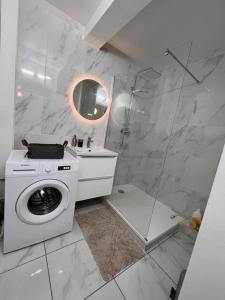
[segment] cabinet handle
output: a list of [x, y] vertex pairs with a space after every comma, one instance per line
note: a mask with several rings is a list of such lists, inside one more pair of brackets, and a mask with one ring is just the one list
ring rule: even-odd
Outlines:
[[100, 180], [113, 178], [115, 176], [107, 176], [103, 177], [99, 177], [89, 178], [79, 179], [78, 181], [80, 182], [87, 181]]

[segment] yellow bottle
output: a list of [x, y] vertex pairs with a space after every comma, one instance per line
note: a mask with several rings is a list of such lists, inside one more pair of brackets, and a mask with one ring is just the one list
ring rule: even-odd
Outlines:
[[198, 210], [194, 211], [192, 215], [190, 227], [195, 230], [198, 231], [199, 231], [200, 226], [202, 221], [202, 214], [200, 209], [196, 209]]

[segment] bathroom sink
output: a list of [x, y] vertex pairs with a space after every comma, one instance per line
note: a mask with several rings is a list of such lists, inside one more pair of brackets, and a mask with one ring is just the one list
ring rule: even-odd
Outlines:
[[67, 147], [68, 151], [72, 154], [74, 154], [77, 156], [101, 156], [99, 157], [108, 156], [114, 157], [118, 156], [118, 153], [112, 151], [104, 148], [96, 147], [91, 147], [89, 148], [85, 147], [79, 148], [81, 147], [75, 147], [69, 146]]

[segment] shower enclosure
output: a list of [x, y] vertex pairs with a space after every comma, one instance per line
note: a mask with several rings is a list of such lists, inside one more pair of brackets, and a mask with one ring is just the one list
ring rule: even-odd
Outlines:
[[[157, 238], [173, 230], [186, 218], [190, 218], [193, 210], [199, 207], [203, 210], [207, 201], [207, 197], [211, 186], [204, 186], [200, 194], [198, 185], [192, 186], [201, 179], [196, 176], [196, 169], [192, 161], [197, 161], [192, 152], [201, 147], [201, 141], [194, 137], [199, 134], [199, 127], [183, 123], [189, 121], [196, 108], [190, 109], [191, 102], [186, 101], [186, 91], [192, 88], [196, 93], [196, 89], [202, 91], [203, 86], [199, 79], [188, 69], [188, 60], [191, 48], [186, 45], [183, 57], [178, 59], [172, 50], [167, 49], [165, 59], [173, 58], [168, 67], [160, 68], [160, 73], [152, 68], [139, 71], [134, 77], [134, 83], [132, 87], [118, 78], [115, 77], [114, 94], [106, 141], [106, 147], [119, 153], [113, 193], [108, 202], [133, 229], [144, 242], [148, 245]], [[205, 174], [207, 180], [214, 171], [207, 167]], [[206, 166], [209, 162], [204, 157]]]
[[[129, 95], [115, 95], [114, 105], [112, 109], [106, 144], [107, 147], [119, 151], [118, 166], [115, 185], [111, 196], [107, 201], [111, 206], [129, 225], [143, 241], [146, 245], [151, 244], [154, 240], [175, 228], [183, 219], [181, 216], [159, 201], [157, 199], [160, 178], [162, 171], [165, 158], [165, 153], [168, 146], [168, 123], [171, 122], [171, 116], [167, 108], [174, 109], [169, 103], [161, 103], [166, 99], [154, 99], [151, 94], [150, 84], [161, 77], [161, 74], [152, 68], [148, 68], [137, 73], [135, 77], [134, 84], [130, 89]], [[118, 136], [118, 129], [120, 134], [116, 145], [114, 140], [117, 131]], [[115, 122], [115, 115], [118, 119], [118, 115], [122, 116], [120, 121]], [[123, 168], [127, 170], [125, 175], [120, 174]], [[120, 83], [115, 80], [115, 92], [117, 87]], [[122, 106], [117, 105], [125, 99], [127, 99]]]

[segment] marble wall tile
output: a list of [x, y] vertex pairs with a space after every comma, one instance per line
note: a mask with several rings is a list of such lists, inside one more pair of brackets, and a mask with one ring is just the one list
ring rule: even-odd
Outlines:
[[[153, 78], [149, 80], [146, 79], [146, 76], [138, 79], [136, 83], [136, 88], [143, 88], [148, 90], [150, 96], [153, 96], [161, 94], [181, 88], [183, 81], [185, 72], [183, 68], [176, 62], [174, 60], [170, 55], [167, 55], [164, 65], [154, 66], [154, 69], [162, 75], [158, 79]], [[174, 49], [170, 49], [185, 66], [188, 61], [189, 54], [191, 43], [186, 43], [179, 47]]]
[[[157, 69], [157, 71], [161, 73], [161, 77], [157, 79], [152, 79], [148, 81], [147, 85], [143, 85], [143, 88], [147, 88], [149, 91], [149, 95], [153, 96], [165, 93], [173, 90], [178, 89], [181, 87], [184, 75], [184, 73], [183, 69], [179, 66], [175, 64], [164, 69]], [[137, 82], [137, 86], [139, 86], [138, 84]]]
[[[209, 56], [196, 61], [192, 61], [190, 60], [188, 64], [188, 67], [190, 70], [197, 78], [202, 83], [203, 83], [207, 80], [208, 84], [209, 82], [213, 81], [213, 77], [216, 73], [220, 72], [224, 72], [224, 51], [221, 50], [217, 50]], [[186, 86], [191, 84], [195, 84], [195, 81], [186, 72], [185, 76], [183, 86]], [[209, 80], [206, 79], [208, 78], [209, 76]]]
[[54, 93], [45, 101], [42, 116], [42, 133], [45, 134], [65, 136], [69, 136], [72, 137], [75, 133], [79, 137], [85, 138], [85, 143], [89, 135], [90, 136], [94, 137], [94, 145], [99, 146], [104, 145], [104, 140], [106, 129], [107, 123], [105, 122], [97, 123], [96, 125], [92, 125], [84, 124], [78, 121], [71, 111], [71, 108], [65, 96], [58, 93]]
[[44, 97], [37, 95], [33, 94], [28, 91], [23, 90], [21, 96], [16, 96], [15, 101], [15, 130], [14, 147], [20, 150], [21, 146], [21, 139], [25, 137], [27, 133], [40, 134], [42, 125], [42, 113], [44, 101]]
[[191, 126], [179, 131], [172, 137], [171, 146], [169, 147], [162, 178], [160, 185], [159, 200], [176, 211], [186, 216], [190, 216], [194, 209], [199, 207], [204, 211], [214, 178], [217, 167], [224, 144], [225, 138], [225, 131], [223, 127], [207, 127], [198, 128]]
[[[179, 96], [179, 90], [177, 90], [163, 94], [154, 96], [139, 94], [135, 95], [132, 102], [130, 125], [130, 132], [129, 136], [125, 136], [123, 145], [121, 145], [122, 136], [120, 131], [126, 124], [126, 113], [125, 108], [129, 109], [130, 102], [129, 91], [130, 87], [122, 80], [116, 78], [114, 86], [114, 101], [111, 113], [106, 141], [106, 146], [119, 152], [115, 182], [121, 184], [128, 183], [132, 183], [154, 196], [157, 192], [158, 186], [158, 179], [163, 162], [165, 153], [168, 143], [168, 138], [170, 134], [172, 122], [175, 114]], [[116, 102], [121, 100], [120, 95], [124, 93], [128, 94], [127, 102], [122, 104]], [[120, 120], [117, 116], [122, 111]], [[113, 107], [117, 105], [117, 109]]]
[[[128, 156], [124, 155], [123, 157], [121, 153], [120, 153], [117, 160], [117, 164], [115, 172], [114, 183], [114, 185], [124, 184], [129, 183], [129, 175], [131, 174], [130, 172], [129, 163], [130, 159]], [[109, 146], [108, 148], [110, 148]]]
[[[130, 124], [130, 135], [126, 137], [123, 147], [119, 146], [121, 141], [120, 127], [110, 122], [107, 136], [106, 145], [120, 148], [120, 157], [118, 161], [115, 184], [132, 183], [142, 189], [182, 215], [189, 217], [195, 209], [199, 207], [204, 211], [225, 140], [225, 102], [224, 98], [225, 74], [225, 60], [223, 51], [217, 51], [211, 56], [188, 64], [189, 68], [201, 80], [201, 84], [194, 84], [188, 74], [173, 76], [177, 72], [166, 73], [166, 70], [172, 70], [173, 65], [166, 66], [161, 78], [155, 80], [138, 82], [141, 86], [150, 90], [147, 94], [136, 94], [133, 101]], [[126, 85], [116, 79], [115, 84], [115, 90], [116, 94], [125, 90], [128, 91]], [[192, 54], [188, 52], [191, 46], [188, 44], [183, 47], [188, 50], [183, 57], [182, 63], [187, 63], [187, 57]], [[177, 81], [174, 79], [183, 77], [179, 84], [172, 85]], [[162, 78], [168, 76], [169, 80], [168, 86]]]
[[131, 89], [130, 83], [123, 78], [115, 77], [113, 89], [113, 99], [106, 136], [105, 147], [120, 153], [117, 160], [117, 167], [116, 167], [114, 184], [123, 184], [128, 183], [129, 179], [130, 169], [129, 163], [131, 160], [129, 142], [129, 136], [125, 134], [123, 144], [122, 143], [122, 138], [121, 129], [126, 126], [128, 117], [127, 112], [130, 105], [130, 87]]
[[[121, 100], [119, 96], [125, 92], [129, 94], [130, 87], [122, 80], [116, 78], [114, 86], [114, 101], [113, 105], [117, 105], [118, 109], [112, 107], [110, 120], [106, 142], [106, 146], [119, 152], [119, 155], [115, 177], [115, 184], [119, 184], [132, 183], [145, 191], [151, 195], [156, 196], [158, 191], [159, 181], [170, 134], [175, 113], [179, 97], [179, 90], [153, 96], [140, 93], [134, 96], [131, 112], [130, 126], [130, 132], [129, 136], [125, 136], [123, 145], [121, 145], [122, 136], [120, 131], [126, 122], [126, 117], [125, 108], [129, 109], [130, 99], [122, 105], [116, 102]], [[123, 111], [122, 118], [118, 121], [118, 112]]]
[[[219, 50], [208, 57], [197, 61], [188, 60], [192, 55], [189, 42], [176, 49], [171, 49], [178, 57], [203, 82], [199, 85], [193, 84], [193, 80], [168, 56], [168, 64], [153, 67], [162, 74], [161, 78], [148, 80], [139, 78], [136, 84], [136, 88], [147, 88], [149, 92], [145, 95], [137, 94], [133, 100], [130, 125], [130, 135], [125, 136], [123, 145], [121, 145], [122, 136], [120, 131], [126, 124], [130, 90], [134, 83], [135, 73], [141, 69], [115, 50], [108, 47], [102, 51], [98, 51], [90, 47], [82, 41], [83, 27], [46, 2], [34, 0], [21, 0], [20, 7], [18, 53], [16, 82], [17, 86], [17, 95], [15, 99], [15, 148], [20, 147], [20, 139], [28, 134], [43, 134], [72, 137], [74, 133], [81, 137], [86, 138], [90, 136], [94, 137], [95, 145], [104, 145], [108, 120], [95, 126], [89, 126], [80, 122], [71, 112], [66, 95], [68, 87], [73, 78], [85, 73], [95, 75], [104, 81], [108, 89], [111, 89], [112, 75], [116, 77], [113, 94], [113, 104], [107, 132], [106, 147], [119, 152], [115, 181], [116, 184], [133, 183], [153, 196], [159, 195], [159, 200], [186, 216], [190, 216], [193, 209], [199, 206], [204, 209], [207, 200], [224, 141], [224, 117], [225, 113], [224, 92], [225, 65], [224, 52]], [[113, 113], [113, 108], [121, 104], [117, 97], [122, 93], [127, 93], [127, 103], [115, 111], [116, 117], [120, 119], [119, 125]], [[49, 79], [42, 80], [36, 74], [46, 75]], [[25, 74], [22, 69], [30, 70], [34, 75]]]
[[[206, 205], [225, 140], [225, 101], [224, 97], [225, 89], [225, 80], [224, 73], [225, 69], [224, 62], [224, 57], [220, 54], [219, 58], [211, 60], [211, 72], [209, 75], [209, 69], [203, 67], [209, 63], [203, 61], [199, 62], [199, 75], [205, 78], [200, 85], [193, 84], [183, 88], [181, 92], [180, 100], [168, 151], [162, 178], [160, 185], [159, 200], [185, 216], [190, 216], [193, 210], [200, 207], [203, 211]], [[214, 67], [212, 67], [212, 62], [214, 62]]]
[[86, 44], [82, 40], [82, 36], [84, 29], [80, 24], [67, 18], [62, 15], [57, 15], [50, 10], [49, 11], [49, 22], [47, 30], [48, 36], [47, 48], [46, 67], [46, 74], [52, 79], [47, 83], [50, 85], [51, 91], [65, 95], [66, 95], [70, 84], [75, 77], [80, 75], [84, 73], [84, 69], [86, 56]]
[[47, 51], [47, 37], [46, 28], [48, 24], [48, 19], [46, 10], [43, 9], [43, 1], [29, 1], [23, 0], [20, 2], [19, 15], [19, 23], [17, 61], [16, 72], [16, 84], [15, 107], [15, 131], [14, 146], [17, 150], [21, 148], [21, 139], [25, 137], [27, 133], [40, 134], [42, 125], [42, 115], [44, 100], [48, 93], [43, 80], [37, 76], [45, 74], [45, 62]]
[[[36, 105], [38, 120], [39, 118], [38, 126], [27, 119], [25, 125], [24, 120], [16, 116], [20, 114], [19, 107], [20, 101], [16, 98], [15, 100], [16, 104], [15, 113], [17, 121], [15, 133], [15, 147], [19, 147], [17, 141], [22, 135], [34, 132], [34, 133], [47, 134], [59, 136], [68, 136], [71, 138], [75, 134], [80, 138], [86, 139], [89, 136], [93, 137], [95, 146], [104, 146], [106, 131], [108, 120], [107, 116], [100, 122], [93, 125], [88, 125], [75, 116], [68, 105], [67, 94], [68, 89], [73, 79], [82, 75], [87, 74], [98, 77], [104, 83], [110, 94], [111, 94], [113, 76], [124, 77], [125, 81], [131, 81], [136, 65], [121, 55], [112, 50], [101, 50], [91, 49], [82, 39], [84, 27], [80, 24], [52, 6], [47, 1], [27, 0], [22, 0], [20, 4], [19, 31], [17, 70], [16, 83], [17, 81], [17, 92], [24, 94], [32, 94], [32, 97], [44, 97], [43, 102], [40, 106]], [[25, 132], [24, 125], [27, 129]]]
[[18, 25], [19, 29], [19, 35], [18, 42], [19, 46], [23, 45], [25, 47], [34, 51], [38, 51], [41, 55], [46, 55], [47, 45], [47, 31], [49, 19], [48, 17], [48, 13], [46, 9], [45, 1], [41, 0], [40, 1], [32, 0], [26, 1], [28, 0], [21, 0], [19, 8], [19, 21]]
[[103, 48], [101, 51], [91, 48], [87, 46], [86, 54], [85, 67], [85, 71], [88, 73], [94, 74], [97, 76], [104, 78], [105, 75], [110, 74], [123, 81], [126, 82], [130, 89], [134, 82], [134, 76], [139, 68], [135, 63], [129, 60], [121, 53], [112, 48], [108, 47]]
[[189, 87], [185, 87], [182, 91], [182, 100], [179, 107], [178, 114], [176, 118], [176, 128], [182, 128], [186, 123], [192, 124], [196, 126], [224, 126], [224, 121], [225, 105], [224, 101], [225, 63], [225, 56], [221, 54], [219, 57], [212, 58], [210, 64], [208, 63], [209, 59], [203, 60], [199, 62], [195, 63], [196, 70], [198, 70], [199, 78], [202, 78], [202, 83], [198, 85], [194, 84], [190, 85]]
[[48, 96], [49, 92], [49, 88], [45, 85], [45, 81], [38, 77], [44, 76], [45, 72], [45, 55], [38, 51], [28, 48], [24, 45], [19, 45], [18, 48], [17, 58], [16, 75], [16, 91], [21, 93], [25, 92], [29, 92], [36, 95], [41, 96]]
[[147, 117], [143, 118], [137, 110], [132, 114], [133, 119], [131, 122], [131, 133], [129, 140], [130, 157], [132, 157], [130, 164], [130, 173], [131, 182], [151, 195], [151, 196], [156, 197], [158, 192], [160, 177], [170, 136], [172, 128], [172, 123], [175, 115], [179, 97], [179, 90], [174, 91], [159, 95], [148, 99], [149, 103], [146, 103], [146, 106], [141, 108], [143, 99], [136, 98], [138, 108], [146, 113]]

